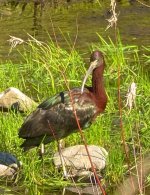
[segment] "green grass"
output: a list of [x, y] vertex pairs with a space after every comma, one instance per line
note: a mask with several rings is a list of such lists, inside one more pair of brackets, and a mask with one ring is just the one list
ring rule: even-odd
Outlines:
[[[108, 99], [107, 107], [104, 113], [98, 117], [95, 123], [88, 129], [84, 133], [88, 144], [94, 144], [104, 147], [109, 153], [105, 175], [105, 179], [109, 186], [113, 186], [121, 181], [128, 170], [126, 157], [123, 147], [119, 118], [118, 100], [117, 96], [118, 88], [118, 65], [120, 65], [120, 75], [121, 83], [120, 87], [122, 103], [122, 116], [124, 133], [130, 159], [130, 164], [134, 167], [134, 160], [135, 156], [132, 149], [135, 147], [137, 152], [137, 157], [141, 156], [138, 149], [142, 148], [142, 154], [149, 152], [150, 144], [150, 122], [149, 118], [150, 114], [150, 87], [149, 89], [150, 82], [148, 74], [144, 69], [147, 65], [150, 57], [146, 54], [149, 49], [144, 47], [145, 55], [138, 55], [139, 51], [138, 46], [126, 46], [122, 45], [120, 40], [116, 52], [116, 46], [112, 41], [106, 42], [103, 38], [98, 35], [100, 39], [99, 44], [91, 46], [90, 50], [97, 49], [101, 50], [105, 55], [106, 66], [104, 78]], [[38, 45], [34, 42], [30, 41], [22, 54], [22, 64], [14, 64], [10, 62], [0, 65], [0, 92], [11, 86], [16, 87], [39, 103], [48, 97], [63, 90], [68, 90], [63, 75], [65, 75], [70, 88], [80, 86], [86, 70], [87, 66], [79, 54], [74, 50], [70, 53], [63, 49], [58, 47], [52, 42], [46, 44]], [[19, 146], [23, 142], [18, 137], [18, 130], [24, 120], [24, 118], [28, 113], [23, 114], [10, 112], [11, 113], [0, 113], [0, 120], [1, 128], [0, 139], [5, 141], [0, 141], [0, 151], [5, 151], [16, 155], [18, 159], [22, 161], [23, 165], [16, 180], [16, 185], [24, 190], [28, 190], [30, 194], [42, 194], [42, 190], [47, 190], [58, 189], [63, 186], [68, 185], [69, 181], [63, 181], [62, 174], [54, 168], [52, 160], [53, 153], [57, 150], [56, 143], [51, 143], [46, 146], [46, 153], [43, 162], [37, 155], [38, 150], [32, 150], [27, 153], [23, 153]], [[136, 107], [129, 113], [128, 107], [125, 107], [126, 99], [126, 95], [129, 85], [134, 81], [137, 85]], [[72, 145], [82, 143], [79, 133], [70, 136], [65, 139], [66, 147]], [[90, 78], [88, 82], [90, 86]]]

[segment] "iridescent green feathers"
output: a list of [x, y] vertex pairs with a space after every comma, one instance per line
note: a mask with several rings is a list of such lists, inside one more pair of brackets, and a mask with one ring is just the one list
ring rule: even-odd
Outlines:
[[57, 104], [62, 103], [60, 102], [64, 103], [64, 100], [67, 95], [68, 97], [68, 93], [62, 92], [61, 93], [47, 99], [38, 106], [38, 108], [47, 109], [49, 109]]
[[62, 92], [48, 99], [39, 105], [35, 111], [29, 115], [23, 124], [19, 131], [19, 137], [26, 139], [22, 146], [22, 147], [27, 148], [30, 146], [32, 147], [37, 146], [43, 141], [45, 144], [54, 140], [58, 140], [63, 138], [76, 131], [77, 131], [78, 127], [74, 112], [74, 108], [75, 109], [81, 128], [87, 128], [91, 123], [97, 111], [95, 103], [91, 102], [91, 99], [88, 97], [89, 91], [88, 89], [84, 89], [84, 93], [81, 95], [81, 88], [76, 88], [68, 92]]

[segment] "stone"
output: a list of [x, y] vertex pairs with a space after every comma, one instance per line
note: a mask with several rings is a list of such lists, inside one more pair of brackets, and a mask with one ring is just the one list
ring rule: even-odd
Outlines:
[[[62, 154], [65, 164], [66, 167], [69, 168], [69, 172], [71, 172], [71, 175], [76, 176], [83, 176], [90, 175], [91, 173], [91, 164], [90, 162], [84, 145], [77, 145], [62, 149]], [[106, 158], [108, 155], [107, 151], [103, 148], [98, 146], [92, 145], [88, 145], [88, 150], [90, 154], [94, 167], [94, 168], [100, 172], [101, 170], [105, 168], [106, 162]], [[60, 156], [58, 152], [54, 154], [54, 165], [58, 168], [62, 166]], [[89, 172], [90, 169], [90, 174]]]
[[18, 161], [16, 157], [8, 153], [2, 152], [0, 152], [0, 177], [3, 176], [14, 176], [16, 172], [17, 172], [21, 165], [21, 162]]
[[4, 92], [0, 93], [0, 110], [6, 111], [10, 109], [15, 110], [22, 112], [25, 112], [32, 109], [33, 107], [34, 109], [37, 105], [38, 104], [34, 102], [34, 101], [24, 94], [18, 89], [13, 87], [9, 87], [11, 88], [6, 89]]

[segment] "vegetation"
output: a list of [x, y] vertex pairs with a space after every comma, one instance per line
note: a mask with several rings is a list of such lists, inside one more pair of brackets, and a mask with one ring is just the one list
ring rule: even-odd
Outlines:
[[[100, 40], [98, 45], [92, 45], [91, 50], [98, 49], [102, 51], [105, 55], [106, 66], [105, 73], [105, 85], [108, 97], [108, 104], [104, 114], [101, 115], [91, 127], [84, 132], [88, 144], [92, 144], [102, 146], [109, 152], [109, 156], [106, 169], [104, 174], [106, 183], [108, 183], [108, 188], [115, 185], [121, 181], [128, 171], [129, 165], [134, 168], [136, 160], [141, 157], [147, 152], [149, 152], [150, 144], [150, 123], [149, 118], [150, 112], [149, 108], [150, 104], [150, 90], [149, 86], [150, 82], [148, 75], [144, 68], [148, 63], [150, 58], [146, 55], [148, 48], [143, 48], [143, 54], [139, 54], [138, 46], [123, 46], [119, 40], [117, 51], [115, 45], [112, 41], [107, 42], [99, 35]], [[81, 86], [82, 80], [86, 70], [86, 65], [81, 56], [74, 49], [70, 52], [58, 47], [51, 41], [46, 44], [31, 39], [24, 48], [24, 52], [21, 53], [23, 59], [21, 64], [14, 64], [10, 62], [0, 65], [0, 92], [11, 86], [18, 88], [23, 92], [36, 101], [40, 102], [56, 93], [67, 89], [68, 84], [70, 88], [78, 86]], [[37, 154], [39, 149], [34, 149], [26, 153], [23, 152], [19, 146], [23, 142], [18, 137], [18, 130], [24, 119], [30, 113], [15, 113], [11, 111], [8, 113], [0, 113], [0, 121], [1, 127], [0, 140], [0, 151], [4, 151], [16, 155], [18, 159], [22, 161], [23, 166], [15, 180], [14, 191], [16, 191], [16, 186], [27, 191], [31, 194], [41, 194], [46, 190], [54, 190], [59, 189], [64, 186], [68, 185], [72, 181], [63, 181], [62, 173], [55, 169], [53, 165], [52, 158], [53, 154], [57, 150], [56, 143], [51, 143], [46, 146], [46, 153], [42, 159]], [[131, 111], [125, 106], [126, 102], [126, 95], [129, 87], [133, 81], [137, 84], [137, 90], [136, 105]], [[72, 145], [82, 143], [79, 132], [70, 136], [65, 139], [66, 147]], [[120, 87], [121, 96], [122, 128], [120, 128], [120, 116], [118, 106], [118, 87]], [[118, 76], [120, 76], [121, 81], [120, 86], [118, 86]], [[120, 73], [118, 74], [118, 62], [120, 66]], [[124, 143], [127, 150], [124, 150]], [[90, 86], [90, 78], [88, 83]], [[124, 134], [122, 135], [122, 130]]]

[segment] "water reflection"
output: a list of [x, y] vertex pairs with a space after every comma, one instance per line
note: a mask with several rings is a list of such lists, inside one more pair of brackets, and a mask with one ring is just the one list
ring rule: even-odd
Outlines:
[[[44, 187], [39, 189], [37, 194], [46, 195], [77, 195], [81, 194], [88, 195], [98, 195], [102, 194], [100, 190], [99, 186], [87, 184], [89, 185], [82, 187], [76, 186], [76, 185], [64, 188], [59, 190], [55, 190], [45, 189]], [[0, 190], [0, 194], [9, 194], [16, 195], [16, 193], [19, 194], [23, 194], [27, 195], [32, 194], [32, 189], [31, 191], [28, 189], [23, 189], [20, 187], [12, 187], [10, 188], [6, 187], [2, 187], [1, 185]]]
[[[71, 187], [67, 187], [63, 189], [57, 190], [45, 189], [44, 187], [38, 190], [37, 193], [37, 194], [46, 195], [98, 195], [103, 194], [100, 191], [98, 186], [94, 186], [88, 185], [89, 186], [81, 187], [77, 186]], [[7, 187], [2, 187], [1, 185], [0, 190], [0, 194], [10, 194], [14, 195], [18, 194], [22, 194], [26, 195], [33, 194], [33, 191], [28, 189], [23, 189], [20, 187], [11, 187], [11, 189]], [[124, 190], [122, 193], [110, 192], [106, 194], [113, 195], [125, 195], [123, 194], [131, 195], [135, 195], [138, 193], [133, 193], [131, 189], [131, 194], [130, 191], [131, 188], [125, 192]], [[144, 191], [145, 191], [144, 194], [146, 195], [150, 194], [150, 186], [147, 186]]]
[[[26, 40], [27, 38], [27, 32], [36, 37], [39, 40], [44, 41], [49, 40], [47, 31], [55, 42], [54, 29], [59, 45], [67, 49], [69, 48], [68, 44], [65, 40], [64, 37], [69, 40], [70, 47], [72, 46], [77, 33], [77, 25], [78, 27], [78, 34], [76, 43], [75, 48], [81, 52], [87, 52], [90, 44], [95, 43], [99, 41], [98, 36], [95, 34], [98, 33], [104, 37], [106, 40], [109, 35], [113, 39], [114, 30], [112, 29], [105, 31], [107, 24], [106, 20], [109, 16], [110, 2], [106, 2], [102, 1], [101, 4], [96, 4], [91, 1], [91, 3], [84, 3], [72, 4], [72, 1], [66, 4], [62, 7], [58, 6], [58, 1], [50, 1], [52, 3], [48, 3], [49, 1], [23, 1], [26, 3], [21, 3], [21, 1], [15, 1], [11, 2], [11, 6], [7, 3], [2, 5], [0, 11], [1, 18], [0, 45], [0, 58], [3, 60], [11, 59], [15, 61], [18, 57], [15, 51], [8, 57], [9, 45], [7, 41], [9, 39], [9, 35], [11, 35], [22, 38]], [[132, 1], [120, 1], [117, 6], [117, 8], [120, 13], [118, 23], [119, 30], [124, 44], [149, 45], [149, 36], [150, 32], [149, 23], [149, 8], [143, 6], [136, 2]], [[134, 6], [131, 6], [131, 2], [134, 2]], [[57, 7], [56, 9], [53, 9], [52, 6]], [[54, 30], [52, 27], [53, 24]]]
[[72, 187], [68, 187], [64, 188], [63, 192], [64, 194], [65, 195], [74, 195], [78, 194], [93, 195], [98, 195], [102, 194], [100, 189], [99, 186], [95, 185], [91, 185], [89, 184], [88, 186], [82, 187], [76, 186]]

